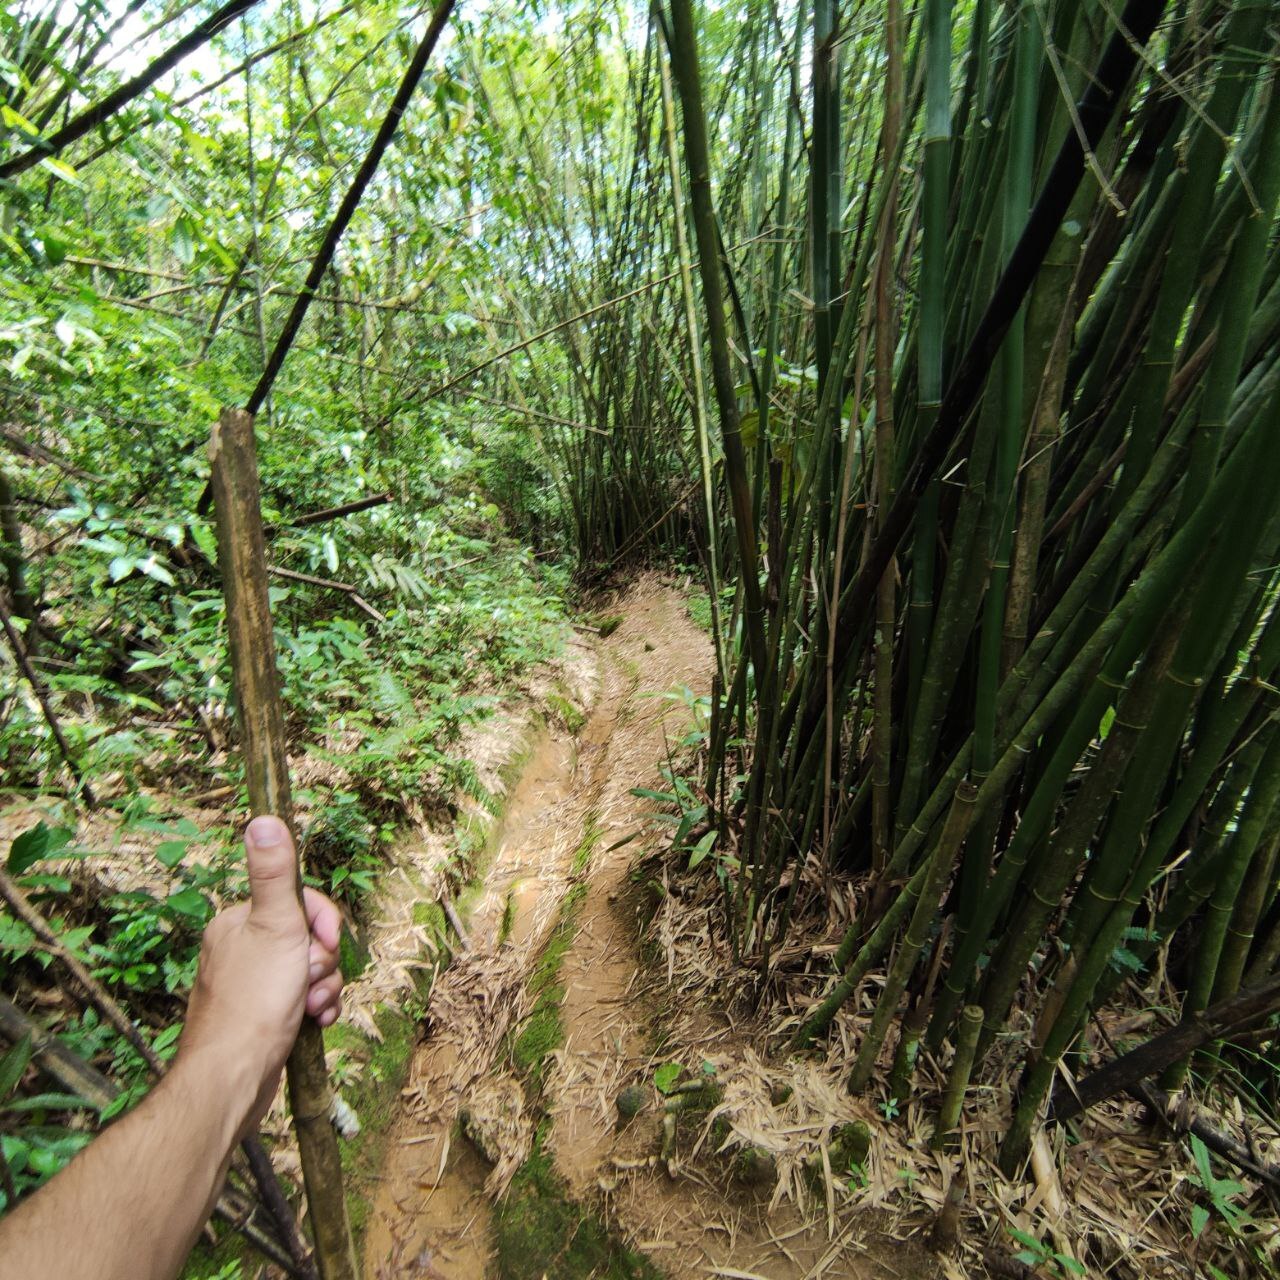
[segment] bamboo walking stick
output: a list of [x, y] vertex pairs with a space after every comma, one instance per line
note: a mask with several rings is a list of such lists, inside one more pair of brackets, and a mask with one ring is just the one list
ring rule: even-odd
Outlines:
[[[292, 805], [285, 747], [283, 713], [275, 655], [260, 500], [253, 415], [241, 409], [225, 409], [213, 431], [209, 450], [216, 515], [219, 565], [222, 575], [239, 725], [251, 813], [276, 815], [292, 827]], [[287, 1063], [288, 1089], [322, 1280], [356, 1280], [358, 1274], [344, 1194], [338, 1143], [329, 1119], [331, 1097], [326, 1071], [321, 1030], [311, 1018], [305, 1017]], [[299, 865], [298, 890], [301, 896], [301, 869]]]

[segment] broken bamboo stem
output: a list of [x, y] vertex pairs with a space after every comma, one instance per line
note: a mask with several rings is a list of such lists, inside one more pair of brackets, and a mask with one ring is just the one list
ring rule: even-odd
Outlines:
[[[285, 743], [283, 708], [276, 664], [252, 414], [240, 409], [225, 409], [215, 427], [210, 444], [211, 480], [215, 502], [219, 565], [222, 575], [237, 708], [251, 814], [274, 814], [292, 828], [292, 802]], [[346, 1204], [337, 1139], [329, 1120], [331, 1096], [325, 1065], [322, 1031], [314, 1020], [305, 1016], [287, 1063], [288, 1088], [316, 1245], [316, 1255], [323, 1280], [356, 1280], [358, 1273]], [[296, 884], [301, 902], [301, 865]]]
[[268, 532], [274, 533], [280, 528], [301, 528], [338, 519], [393, 502], [393, 496], [390, 491], [341, 505], [309, 513], [287, 520], [281, 525], [274, 528], [269, 528]]
[[1258, 985], [1244, 989], [1197, 1014], [1190, 1016], [1077, 1082], [1071, 1094], [1054, 1103], [1052, 1115], [1059, 1122], [1070, 1120], [1085, 1110], [1159, 1073], [1173, 1063], [1181, 1060], [1208, 1042], [1227, 1038], [1235, 1030], [1242, 1029], [1280, 1008], [1280, 974]]

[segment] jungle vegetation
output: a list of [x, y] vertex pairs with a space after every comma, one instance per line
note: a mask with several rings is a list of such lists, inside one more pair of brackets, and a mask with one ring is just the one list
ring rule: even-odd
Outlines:
[[[1171, 993], [1184, 1020], [1272, 984], [1280, 951], [1280, 618], [1280, 252], [1280, 20], [1268, 0], [920, 0], [601, 4], [459, 5], [320, 280], [304, 283], [427, 23], [422, 7], [274, 0], [207, 5], [9, 2], [0, 13], [0, 480], [6, 648], [0, 743], [8, 787], [153, 823], [146, 788], [239, 786], [204, 442], [222, 406], [256, 409], [279, 647], [291, 735], [322, 754], [340, 717], [348, 785], [323, 803], [316, 869], [338, 893], [363, 891], [398, 809], [468, 782], [449, 745], [494, 692], [550, 652], [571, 595], [637, 562], [688, 562], [705, 580], [717, 668], [708, 732], [687, 772], [696, 795], [678, 829], [722, 897], [722, 934], [765, 998], [791, 932], [827, 915], [833, 875], [857, 904], [790, 1045], [812, 1047], [870, 974], [881, 985], [848, 1085], [861, 1092], [888, 1075], [904, 1100], [919, 1052], [955, 1047], [951, 1096], [984, 1077], [1018, 1082], [999, 1161], [1016, 1174], [1065, 1072], [1083, 1063], [1099, 1009]], [[62, 935], [126, 1001], [141, 990], [174, 1016], [221, 860], [187, 858], [194, 832], [171, 832], [169, 893], [99, 904], [95, 924]], [[1275, 998], [1248, 1005], [1249, 1049], [1230, 1047], [1241, 1018], [1158, 1068], [1163, 1090], [1194, 1079], [1268, 1113], [1276, 1104]], [[38, 871], [72, 836], [47, 826], [16, 843], [10, 867], [56, 922], [72, 916], [68, 879]], [[13, 1193], [45, 1175], [80, 1138], [27, 1139], [5, 1128]], [[46, 961], [20, 923], [0, 916], [0, 978]], [[311, 302], [268, 395], [254, 393], [299, 296]], [[117, 1042], [89, 1016], [68, 1031], [86, 1048]]]

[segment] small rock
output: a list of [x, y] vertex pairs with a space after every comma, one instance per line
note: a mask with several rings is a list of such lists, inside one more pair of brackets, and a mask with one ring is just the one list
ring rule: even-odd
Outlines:
[[624, 1088], [619, 1094], [616, 1100], [616, 1106], [618, 1114], [619, 1127], [623, 1126], [637, 1115], [647, 1105], [648, 1099], [647, 1091], [643, 1086], [634, 1084]]

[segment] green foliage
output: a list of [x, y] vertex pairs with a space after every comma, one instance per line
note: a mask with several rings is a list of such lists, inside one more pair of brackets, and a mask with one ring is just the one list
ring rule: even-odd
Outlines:
[[[22, 1128], [15, 1134], [0, 1133], [0, 1155], [18, 1196], [40, 1185], [60, 1169], [89, 1139], [90, 1135], [82, 1131], [74, 1131], [50, 1122], [51, 1116], [92, 1109], [91, 1105], [76, 1097], [57, 1093], [16, 1095], [32, 1056], [32, 1041], [29, 1033], [10, 1047], [0, 1059], [0, 1124], [7, 1116], [20, 1121]], [[0, 1212], [9, 1207], [4, 1183], [0, 1181]]]
[[674, 1062], [668, 1062], [661, 1065], [655, 1070], [653, 1080], [655, 1088], [664, 1095], [671, 1095], [675, 1090], [684, 1069], [681, 1063]]
[[1197, 1172], [1187, 1179], [1203, 1191], [1211, 1207], [1197, 1205], [1192, 1208], [1191, 1223], [1193, 1237], [1199, 1237], [1214, 1214], [1232, 1235], [1241, 1235], [1245, 1226], [1252, 1223], [1252, 1219], [1234, 1200], [1245, 1192], [1246, 1188], [1237, 1179], [1219, 1178], [1214, 1174], [1209, 1151], [1201, 1139], [1193, 1134], [1189, 1140]]
[[1072, 1276], [1087, 1275], [1087, 1270], [1078, 1260], [1059, 1252], [1028, 1233], [1013, 1227], [1007, 1227], [1008, 1231], [1022, 1247], [1015, 1255], [1016, 1261], [1034, 1269], [1042, 1269], [1046, 1274], [1066, 1280]]

